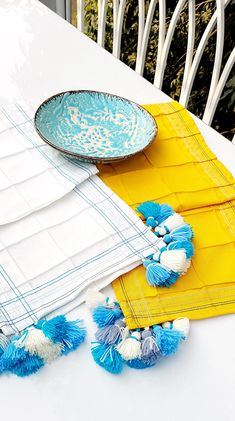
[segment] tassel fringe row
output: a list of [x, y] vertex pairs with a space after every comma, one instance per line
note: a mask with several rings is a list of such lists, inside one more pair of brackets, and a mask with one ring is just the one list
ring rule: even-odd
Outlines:
[[82, 324], [82, 320], [68, 321], [64, 315], [60, 315], [49, 320], [39, 320], [36, 325], [29, 327], [20, 334], [9, 339], [0, 332], [0, 373], [11, 373], [21, 377], [25, 377], [35, 373], [46, 364], [51, 362], [58, 357], [69, 353], [77, 349], [84, 340], [86, 335], [86, 331]]
[[171, 207], [165, 204], [161, 205], [153, 202], [144, 202], [136, 208], [143, 216], [146, 221], [146, 224], [160, 240], [156, 252], [151, 256], [144, 260], [143, 264], [146, 269], [146, 277], [150, 285], [156, 287], [169, 287], [176, 282], [177, 279], [187, 271], [190, 266], [190, 260], [194, 253], [193, 244], [192, 246], [193, 232], [189, 224], [185, 223], [181, 215], [173, 211]]
[[[187, 339], [189, 332], [189, 321], [186, 317], [177, 319], [172, 322], [166, 322], [161, 325], [155, 325], [143, 329], [129, 330], [126, 324], [119, 304], [116, 302], [114, 307], [104, 305], [103, 308], [106, 311], [101, 312], [99, 307], [100, 316], [103, 313], [104, 321], [100, 318], [97, 324], [99, 328], [95, 334], [96, 342], [92, 342], [93, 345], [91, 351], [93, 358], [96, 363], [107, 371], [113, 374], [118, 374], [122, 371], [124, 364], [132, 368], [141, 369], [151, 367], [157, 364], [159, 360], [172, 355], [176, 353], [179, 347], [181, 342]], [[96, 307], [93, 310], [93, 319], [96, 323]], [[119, 319], [116, 318], [117, 313], [117, 308], [119, 308]], [[96, 292], [92, 291], [93, 298]], [[111, 315], [107, 318], [107, 312]]]
[[[188, 319], [184, 318], [143, 329], [137, 329], [131, 332], [126, 325], [123, 314], [118, 302], [92, 290], [88, 290], [87, 306], [93, 310], [93, 318], [99, 329], [96, 333], [96, 341], [92, 349], [92, 355], [96, 363], [112, 373], [119, 374], [125, 362], [131, 368], [141, 369], [153, 366], [162, 358], [174, 354], [178, 349], [180, 342], [188, 337], [189, 323]], [[19, 334], [10, 339], [0, 332], [0, 373], [7, 372], [23, 377], [36, 373], [39, 369], [59, 356], [65, 355], [77, 349], [84, 340], [87, 333], [80, 320], [68, 321], [63, 314], [48, 320], [39, 320], [36, 325], [29, 327]], [[190, 226], [184, 222], [183, 218], [169, 206], [151, 202], [144, 202], [136, 209], [142, 214], [146, 221], [146, 225], [155, 233], [159, 240], [155, 253], [143, 261], [148, 282], [151, 286], [168, 287], [175, 283], [177, 279], [187, 271], [190, 265], [190, 260], [194, 252], [192, 243], [193, 232]]]

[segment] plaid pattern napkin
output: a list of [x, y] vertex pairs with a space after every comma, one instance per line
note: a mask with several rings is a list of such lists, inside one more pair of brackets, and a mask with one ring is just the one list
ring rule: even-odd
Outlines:
[[120, 275], [141, 264], [143, 258], [154, 252], [158, 239], [143, 223], [135, 213], [95, 175], [91, 177], [79, 185], [72, 191], [56, 202], [35, 212], [15, 222], [0, 227], [0, 327], [6, 335], [13, 334], [34, 323], [39, 319], [58, 309], [63, 313], [83, 302], [85, 289], [92, 285], [99, 289], [110, 283]]
[[89, 177], [97, 173], [97, 169], [95, 165], [78, 161], [74, 161], [65, 157], [57, 151], [43, 142], [34, 129], [33, 122], [34, 111], [24, 102], [21, 102], [0, 108], [0, 198], [1, 202], [0, 211], [0, 225], [6, 224], [21, 218], [36, 210], [48, 205], [59, 199]]

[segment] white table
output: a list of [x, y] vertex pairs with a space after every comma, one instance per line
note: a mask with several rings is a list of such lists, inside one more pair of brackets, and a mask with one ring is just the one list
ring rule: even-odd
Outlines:
[[[88, 341], [74, 354], [60, 359], [30, 378], [22, 379], [12, 376], [1, 376], [0, 381], [0, 416], [2, 420], [11, 421], [15, 419], [30, 421], [48, 420], [52, 421], [105, 420], [115, 421], [130, 418], [136, 420], [189, 421], [234, 421], [235, 403], [234, 397], [235, 387], [235, 315], [227, 316], [192, 322], [190, 340], [183, 346], [175, 357], [164, 361], [156, 368], [143, 371], [126, 369], [123, 374], [117, 377], [110, 375], [94, 364], [89, 351], [89, 340], [94, 330], [89, 314], [83, 306], [78, 309], [79, 317], [84, 317], [89, 330]], [[129, 98], [139, 103], [148, 103], [169, 101], [169, 97], [161, 92], [38, 2], [29, 0], [0, 0], [0, 104], [15, 101], [22, 97], [35, 106], [52, 94], [69, 89], [92, 89], [110, 92]], [[209, 146], [235, 175], [235, 147], [213, 130], [195, 119]]]

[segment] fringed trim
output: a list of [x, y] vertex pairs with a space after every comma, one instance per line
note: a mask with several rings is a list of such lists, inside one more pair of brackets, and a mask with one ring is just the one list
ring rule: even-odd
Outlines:
[[84, 340], [86, 335], [86, 331], [82, 324], [82, 320], [68, 321], [64, 315], [60, 315], [49, 320], [39, 320], [37, 324], [26, 329], [19, 335], [12, 337], [10, 341], [5, 335], [0, 334], [0, 373], [7, 372], [15, 374], [21, 377], [28, 376], [35, 373], [46, 364], [51, 362], [58, 357], [69, 353], [77, 349]]
[[161, 205], [153, 202], [144, 202], [136, 208], [144, 216], [146, 223], [159, 239], [157, 246], [157, 251], [142, 262], [146, 270], [146, 275], [148, 282], [151, 286], [169, 287], [176, 282], [180, 275], [184, 275], [190, 266], [191, 258], [195, 252], [191, 241], [193, 238], [193, 231], [189, 224], [185, 223], [181, 215], [177, 213], [169, 206], [165, 204]]
[[[95, 323], [97, 319], [97, 308], [100, 316], [98, 327], [100, 327], [95, 334], [96, 341], [92, 342], [93, 346], [91, 350], [92, 355], [95, 362], [109, 372], [115, 374], [119, 374], [122, 370], [125, 362], [131, 368], [141, 369], [151, 367], [164, 357], [168, 357], [176, 353], [181, 342], [187, 339], [189, 332], [189, 321], [186, 317], [177, 319], [172, 322], [166, 322], [161, 325], [150, 326], [143, 329], [129, 330], [126, 325], [124, 317], [120, 307], [116, 301], [112, 306], [105, 304], [107, 298], [103, 295], [103, 305], [95, 306], [95, 291], [89, 291], [87, 299], [92, 312]], [[90, 293], [93, 298], [93, 306], [90, 305]], [[97, 293], [97, 299], [100, 298], [101, 293]], [[100, 311], [102, 306], [103, 312]], [[109, 312], [109, 317], [106, 316]]]

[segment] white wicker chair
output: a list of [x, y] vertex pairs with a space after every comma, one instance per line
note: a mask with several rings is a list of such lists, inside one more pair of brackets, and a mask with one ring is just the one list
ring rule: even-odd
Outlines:
[[[165, 70], [169, 51], [178, 19], [181, 12], [188, 2], [188, 35], [186, 57], [183, 79], [179, 101], [183, 106], [187, 107], [197, 70], [207, 42], [212, 32], [216, 28], [216, 48], [213, 68], [210, 86], [206, 104], [202, 120], [207, 124], [211, 125], [218, 103], [225, 85], [235, 61], [235, 47], [232, 51], [221, 73], [221, 69], [224, 43], [225, 20], [224, 15], [225, 9], [231, 0], [216, 0], [216, 9], [207, 26], [202, 36], [198, 46], [194, 55], [195, 21], [195, 0], [179, 0], [173, 14], [167, 32], [166, 29], [166, 0], [151, 0], [148, 9], [147, 16], [145, 16], [145, 0], [138, 0], [139, 11], [138, 20], [138, 37], [136, 67], [135, 68], [136, 72], [143, 76], [144, 68], [149, 37], [153, 18], [156, 7], [159, 7], [159, 28], [158, 45], [156, 67], [154, 81], [154, 85], [161, 89], [163, 83]], [[113, 55], [120, 59], [120, 54], [122, 31], [126, 0], [113, 0]], [[108, 4], [108, 0], [98, 0], [98, 32], [97, 41], [100, 46], [104, 47], [106, 26], [106, 19]], [[84, 20], [85, 0], [77, 0], [77, 26], [79, 30], [84, 31]], [[233, 141], [235, 144], [235, 135]]]

